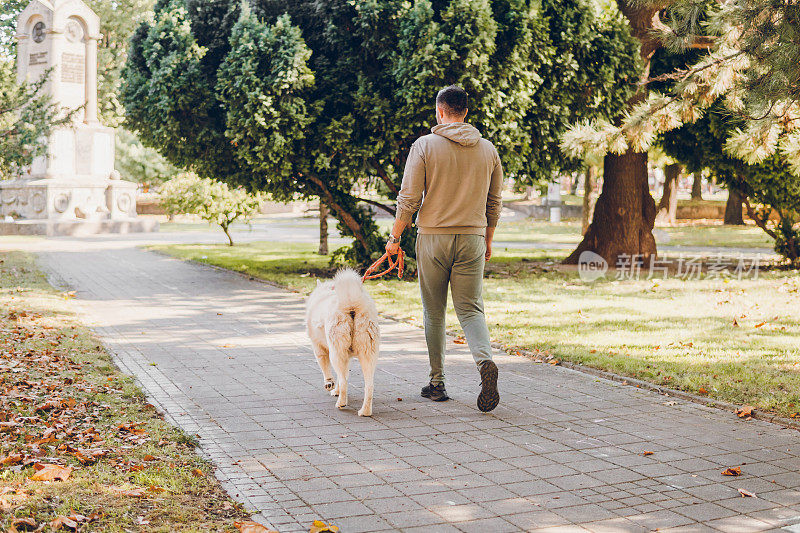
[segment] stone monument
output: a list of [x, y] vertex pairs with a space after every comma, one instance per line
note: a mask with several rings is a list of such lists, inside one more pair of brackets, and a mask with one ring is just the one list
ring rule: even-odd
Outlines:
[[51, 97], [53, 102], [67, 109], [79, 109], [72, 125], [54, 129], [48, 139], [46, 155], [38, 158], [17, 179], [0, 182], [0, 234], [27, 234], [68, 235], [113, 232], [156, 231], [158, 226], [156, 221], [136, 218], [136, 183], [121, 180], [114, 167], [115, 131], [100, 124], [97, 112], [97, 54], [100, 22], [98, 16], [80, 0], [33, 0], [17, 18], [17, 36], [18, 41], [17, 72], [19, 82], [34, 82], [52, 68], [44, 89]]

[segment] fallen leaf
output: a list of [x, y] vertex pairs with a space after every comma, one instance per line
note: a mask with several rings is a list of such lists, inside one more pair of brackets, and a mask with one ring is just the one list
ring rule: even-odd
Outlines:
[[743, 405], [741, 408], [737, 409], [736, 413], [739, 418], [745, 418], [748, 420], [752, 418], [753, 411], [753, 407], [749, 405]]
[[737, 319], [734, 317], [732, 325], [734, 326], [732, 327], [738, 327], [739, 325]]
[[32, 518], [17, 518], [12, 521], [12, 531], [32, 531], [37, 529], [37, 522]]
[[698, 391], [699, 394], [703, 395], [707, 395], [708, 393], [708, 392], [705, 388], [701, 387], [700, 388]]
[[763, 322], [762, 322], [754, 326], [756, 328], [760, 328], [766, 324], [767, 322], [765, 321]]
[[192, 469], [191, 472], [194, 476], [199, 477], [204, 477], [205, 475], [203, 471], [199, 469], [195, 468], [196, 469]]
[[23, 454], [10, 454], [0, 461], [0, 464], [7, 466], [16, 465], [22, 463], [23, 459]]
[[30, 478], [32, 481], [42, 481], [67, 480], [70, 476], [72, 469], [71, 467], [65, 467], [53, 464], [40, 464], [38, 463], [33, 466], [37, 470]]
[[157, 458], [152, 455], [145, 455], [143, 458], [144, 461], [155, 461], [156, 459]]
[[234, 526], [242, 533], [279, 533], [264, 526], [256, 522], [251, 521], [237, 522], [234, 522]]
[[310, 529], [310, 533], [335, 533], [339, 531], [339, 527], [329, 524], [327, 524], [320, 520], [315, 520], [312, 524]]
[[51, 528], [57, 530], [62, 529], [77, 530], [78, 526], [78, 523], [70, 518], [62, 515], [58, 515], [50, 524]]
[[722, 475], [729, 476], [740, 476], [741, 474], [741, 468], [739, 467], [730, 467], [723, 471], [722, 470]]
[[453, 340], [455, 341], [452, 341], [456, 344], [462, 344], [460, 345], [466, 344], [466, 339], [463, 337], [459, 337]]
[[146, 491], [144, 488], [138, 487], [127, 488], [123, 487], [115, 486], [110, 486], [109, 488], [112, 493], [118, 496], [139, 497], [143, 497]]
[[757, 498], [757, 496], [753, 493], [745, 489], [739, 488], [738, 491], [740, 493], [742, 497], [746, 497]]
[[138, 423], [122, 424], [118, 426], [119, 431], [124, 433], [139, 434], [145, 434], [146, 431], [137, 427], [143, 424], [143, 421]]
[[547, 362], [551, 365], [557, 366], [555, 365], [560, 365], [560, 363], [561, 363], [559, 359], [553, 359]]
[[651, 451], [645, 451], [641, 453], [643, 454], [641, 455], [646, 456], [652, 455], [655, 453]]

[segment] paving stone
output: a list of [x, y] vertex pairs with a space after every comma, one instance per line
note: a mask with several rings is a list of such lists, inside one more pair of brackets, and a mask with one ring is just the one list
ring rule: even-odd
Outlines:
[[[449, 402], [433, 403], [418, 397], [428, 369], [423, 333], [415, 327], [389, 321], [382, 322], [382, 352], [377, 371], [373, 418], [356, 417], [363, 390], [358, 364], [353, 365], [351, 405], [339, 411], [325, 390], [304, 330], [302, 297], [237, 275], [161, 256], [134, 246], [158, 240], [196, 237], [159, 235], [34, 240], [16, 245], [35, 252], [56, 283], [76, 290], [75, 309], [98, 334], [122, 370], [136, 378], [150, 400], [168, 420], [199, 438], [201, 452], [214, 463], [224, 488], [254, 511], [254, 518], [283, 532], [307, 531], [311, 517], [332, 521], [345, 533], [365, 531], [598, 531], [754, 531], [791, 525], [800, 513], [800, 438], [765, 422], [738, 420], [730, 414], [678, 400], [675, 406], [664, 406], [662, 396], [559, 367], [532, 364], [528, 359], [497, 354], [504, 402], [490, 414], [479, 413], [474, 404], [480, 383], [468, 348], [448, 342], [447, 362]], [[747, 463], [742, 479], [720, 480], [721, 466]], [[759, 499], [738, 498], [739, 486], [758, 493]]]

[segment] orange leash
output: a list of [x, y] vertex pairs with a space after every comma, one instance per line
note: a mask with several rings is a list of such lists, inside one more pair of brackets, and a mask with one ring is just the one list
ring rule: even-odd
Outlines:
[[[362, 282], [371, 279], [379, 278], [388, 273], [396, 267], [398, 270], [398, 279], [402, 279], [404, 267], [404, 253], [402, 249], [400, 249], [395, 260], [387, 251], [366, 270], [362, 278]], [[379, 273], [374, 273], [380, 266], [383, 262], [388, 260], [389, 265], [387, 269]]]

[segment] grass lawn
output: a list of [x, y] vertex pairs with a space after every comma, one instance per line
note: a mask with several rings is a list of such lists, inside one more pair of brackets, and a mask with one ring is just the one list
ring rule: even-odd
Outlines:
[[[754, 226], [694, 225], [683, 225], [681, 226], [656, 228], [656, 239], [659, 244], [667, 244], [671, 246], [704, 246], [746, 248], [772, 248], [773, 242], [762, 230]], [[495, 234], [495, 241], [514, 242], [532, 241], [536, 242], [577, 244], [582, 239], [580, 222], [565, 222], [557, 224], [529, 219], [500, 223]]]
[[197, 456], [192, 439], [161, 419], [130, 378], [123, 376], [89, 330], [77, 322], [70, 309], [69, 296], [51, 288], [28, 254], [0, 253], [0, 381], [4, 393], [0, 397], [0, 526], [4, 531], [65, 530], [122, 532], [235, 531], [234, 522], [249, 516], [222, 491], [212, 474], [211, 465]]
[[[579, 280], [575, 272], [543, 267], [530, 259], [542, 260], [550, 251], [500, 250], [489, 265], [485, 287], [486, 308], [493, 338], [511, 347], [538, 350], [544, 354], [672, 387], [736, 403], [745, 403], [789, 417], [800, 411], [800, 278], [797, 273], [762, 273], [759, 279], [600, 281], [588, 285]], [[154, 247], [163, 252], [244, 272], [307, 293], [315, 286], [315, 276], [329, 274], [327, 257], [316, 256], [313, 245], [260, 242], [232, 247], [209, 245], [179, 245]], [[381, 311], [421, 324], [422, 313], [416, 283], [387, 278], [367, 283]], [[451, 330], [460, 330], [452, 310], [447, 321]]]

